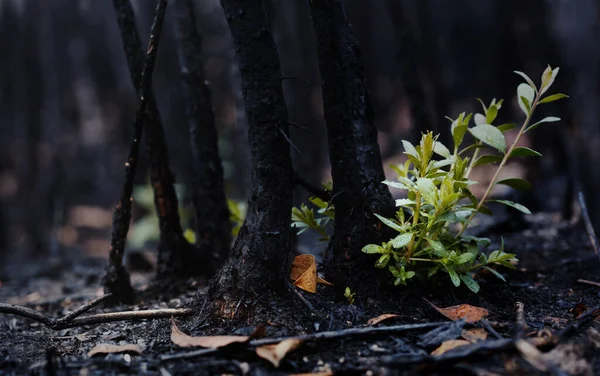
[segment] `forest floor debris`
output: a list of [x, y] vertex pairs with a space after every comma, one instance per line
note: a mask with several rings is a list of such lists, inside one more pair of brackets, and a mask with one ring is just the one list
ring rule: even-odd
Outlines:
[[[507, 284], [485, 274], [480, 276], [482, 288], [479, 294], [445, 288], [444, 284], [395, 288], [373, 288], [372, 297], [357, 296], [352, 306], [335, 286], [318, 285], [316, 295], [297, 290], [310, 304], [312, 310], [293, 293], [286, 297], [268, 296], [251, 314], [237, 315], [235, 320], [217, 325], [208, 320], [199, 327], [191, 328], [183, 317], [175, 320], [180, 333], [191, 338], [234, 336], [245, 340], [208, 348], [184, 348], [172, 342], [173, 326], [169, 319], [113, 322], [54, 330], [40, 322], [13, 315], [0, 315], [0, 374], [76, 374], [85, 370], [88, 374], [281, 374], [368, 374], [508, 374], [519, 372], [526, 374], [587, 375], [600, 374], [599, 330], [600, 300], [598, 287], [578, 280], [597, 281], [600, 266], [583, 226], [555, 220], [556, 215], [532, 215], [525, 230], [504, 235], [506, 247], [519, 255], [520, 262], [516, 271], [506, 271]], [[104, 264], [101, 259], [97, 263], [86, 261], [86, 268], [68, 266], [59, 277], [4, 280], [0, 289], [0, 301], [23, 305], [49, 318], [63, 317], [78, 307], [87, 306], [91, 296], [97, 296], [100, 279], [85, 277], [94, 274], [101, 275]], [[94, 307], [95, 313], [173, 309], [190, 306], [202, 284], [190, 278], [176, 287], [177, 297], [149, 288], [132, 306]], [[137, 273], [132, 279], [136, 288], [151, 286], [150, 275]], [[442, 313], [454, 320], [443, 321]], [[65, 300], [57, 298], [62, 290]], [[498, 244], [500, 237], [491, 237]], [[265, 333], [256, 333], [261, 326]]]

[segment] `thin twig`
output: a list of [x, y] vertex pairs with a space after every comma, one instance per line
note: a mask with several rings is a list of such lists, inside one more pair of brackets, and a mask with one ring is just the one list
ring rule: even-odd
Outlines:
[[30, 308], [4, 303], [0, 303], [0, 313], [12, 314], [28, 318], [41, 323], [54, 330], [59, 330], [71, 327], [119, 321], [132, 320], [151, 319], [168, 318], [174, 316], [183, 316], [191, 314], [195, 310], [188, 308], [147, 310], [141, 311], [130, 311], [103, 313], [80, 317], [80, 315], [110, 298], [112, 294], [106, 294], [76, 309], [64, 316], [59, 318], [54, 318], [41, 313]]
[[112, 322], [119, 321], [133, 320], [156, 319], [184, 316], [190, 315], [196, 311], [190, 308], [177, 308], [175, 309], [160, 309], [136, 311], [129, 311], [105, 313], [81, 317], [74, 319], [71, 323], [66, 323], [63, 328]]
[[596, 235], [590, 218], [585, 199], [583, 194], [580, 190], [578, 193], [578, 200], [580, 207], [582, 216], [588, 236], [591, 244], [597, 256], [600, 258], [600, 247], [598, 239]]
[[114, 293], [117, 300], [127, 302], [133, 300], [133, 289], [130, 282], [128, 273], [123, 268], [122, 261], [131, 219], [132, 194], [139, 153], [139, 148], [144, 126], [145, 115], [149, 99], [152, 98], [151, 90], [152, 86], [152, 75], [155, 63], [166, 6], [166, 1], [160, 0], [157, 5], [155, 18], [151, 28], [150, 38], [146, 52], [146, 57], [141, 74], [139, 89], [138, 103], [133, 124], [133, 133], [125, 167], [125, 180], [123, 184], [121, 196], [113, 215], [113, 225], [109, 258], [109, 264], [104, 281], [105, 290]]
[[567, 326], [564, 328], [557, 334], [558, 340], [562, 340], [571, 333], [571, 331], [579, 329], [583, 325], [591, 321], [600, 316], [600, 306], [597, 306], [583, 313]]
[[491, 334], [497, 339], [502, 339], [505, 338], [501, 336], [490, 324], [487, 319], [481, 319], [480, 321], [486, 330]]
[[528, 327], [524, 316], [524, 304], [521, 302], [515, 302], [516, 317], [515, 338], [524, 338], [526, 333], [527, 327]]
[[278, 128], [279, 131], [290, 145], [302, 156], [303, 156], [303, 154], [299, 149], [292, 141], [290, 137], [280, 128]]
[[307, 181], [295, 170], [294, 176], [295, 184], [299, 185], [317, 197], [326, 202], [330, 202], [332, 198], [330, 192], [324, 189], [320, 189], [316, 187]]
[[289, 121], [288, 120], [288, 124], [304, 130], [311, 131], [311, 129], [310, 128], [306, 126], [295, 122]]
[[[434, 322], [430, 323], [410, 324], [380, 327], [355, 328], [338, 331], [329, 331], [317, 333], [302, 335], [294, 337], [269, 338], [249, 341], [248, 345], [254, 347], [272, 344], [276, 344], [286, 339], [293, 338], [303, 342], [322, 340], [330, 340], [344, 338], [370, 336], [382, 334], [388, 335], [410, 331], [434, 328], [450, 324], [447, 322]], [[161, 361], [165, 361], [194, 358], [201, 356], [214, 354], [220, 351], [217, 347], [213, 349], [202, 349], [189, 352], [165, 355], [161, 356]]]
[[93, 300], [88, 303], [83, 305], [67, 314], [63, 317], [57, 320], [56, 319], [57, 323], [64, 323], [72, 321], [77, 317], [86, 312], [105, 301], [113, 295], [109, 293], [99, 297]]
[[577, 282], [590, 285], [597, 286], [595, 287], [600, 287], [600, 282], [596, 282], [584, 279], [578, 279]]
[[295, 287], [295, 286], [288, 282], [287, 285], [287, 286], [290, 291], [291, 292], [298, 296], [298, 297], [308, 308], [311, 312], [311, 313], [315, 311], [314, 307]]

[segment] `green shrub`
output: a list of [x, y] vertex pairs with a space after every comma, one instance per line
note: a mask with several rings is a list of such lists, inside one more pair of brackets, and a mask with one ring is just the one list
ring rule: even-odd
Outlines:
[[[461, 282], [474, 292], [479, 292], [479, 284], [473, 279], [472, 272], [480, 268], [485, 268], [504, 281], [503, 276], [492, 268], [501, 265], [512, 269], [517, 260], [514, 254], [504, 252], [504, 245], [487, 255], [480, 251], [490, 245], [489, 239], [465, 235], [464, 233], [477, 213], [492, 214], [486, 203], [495, 202], [506, 205], [525, 213], [530, 213], [526, 207], [511, 201], [490, 199], [490, 192], [494, 186], [500, 184], [521, 190], [530, 188], [530, 184], [525, 180], [514, 178], [498, 180], [499, 173], [509, 159], [516, 157], [541, 157], [540, 153], [529, 148], [516, 146], [523, 135], [543, 123], [560, 121], [555, 117], [547, 117], [532, 124], [532, 116], [538, 105], [567, 97], [563, 94], [543, 96], [552, 84], [559, 70], [548, 67], [542, 75], [540, 89], [536, 87], [530, 78], [521, 72], [515, 72], [527, 81], [517, 87], [518, 104], [526, 116], [512, 144], [507, 145], [504, 133], [516, 127], [516, 124], [493, 125], [503, 101], [493, 100], [487, 107], [482, 101], [483, 113], [469, 114], [462, 113], [455, 119], [451, 119], [451, 130], [454, 146], [451, 150], [444, 145], [430, 132], [423, 134], [419, 145], [413, 145], [407, 141], [402, 141], [408, 161], [393, 168], [398, 174], [397, 181], [383, 181], [390, 187], [407, 191], [407, 197], [395, 201], [398, 208], [395, 218], [385, 218], [376, 214], [383, 224], [397, 231], [398, 235], [383, 244], [367, 244], [361, 251], [370, 254], [380, 254], [374, 266], [381, 268], [388, 268], [394, 278], [394, 285], [404, 284], [415, 276], [430, 278], [439, 272], [446, 273], [455, 286], [460, 286]], [[495, 174], [480, 200], [470, 192], [470, 187], [477, 183], [469, 178], [475, 166], [498, 163]], [[473, 143], [465, 145], [464, 138], [468, 131], [473, 137]], [[482, 152], [490, 148], [495, 149], [493, 153]]]

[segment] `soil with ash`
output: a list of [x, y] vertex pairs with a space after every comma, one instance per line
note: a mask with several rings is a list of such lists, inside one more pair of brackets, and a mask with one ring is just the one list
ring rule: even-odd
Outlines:
[[[584, 280], [599, 281], [600, 261], [592, 249], [582, 225], [558, 220], [554, 214], [531, 215], [518, 231], [503, 232], [507, 251], [517, 253], [520, 260], [517, 270], [502, 271], [508, 282], [504, 283], [490, 274], [479, 275], [481, 291], [474, 295], [465, 288], [451, 289], [449, 280], [436, 285], [393, 288], [374, 286], [357, 294], [355, 304], [349, 305], [339, 288], [320, 285], [316, 295], [300, 292], [306, 302], [293, 292], [282, 296], [267, 294], [252, 301], [241, 300], [234, 320], [221, 323], [197, 320], [175, 319], [181, 331], [198, 335], [247, 335], [263, 324], [266, 337], [286, 337], [354, 328], [369, 328], [366, 321], [383, 314], [398, 314], [374, 326], [379, 328], [405, 324], [447, 322], [434, 333], [431, 328], [324, 339], [308, 339], [283, 359], [278, 367], [257, 356], [254, 345], [235, 344], [211, 351], [180, 347], [171, 340], [171, 323], [169, 319], [115, 322], [54, 331], [37, 322], [17, 316], [0, 314], [0, 374], [77, 375], [133, 374], [146, 375], [210, 375], [217, 374], [248, 375], [309, 373], [325, 375], [329, 374], [408, 375], [418, 374], [461, 375], [547, 374], [576, 374], [587, 375], [600, 374], [600, 321], [575, 319], [582, 312], [591, 310], [600, 304], [599, 287], [580, 282]], [[0, 289], [0, 302], [22, 305], [58, 317], [102, 294], [100, 282], [105, 260], [81, 260], [62, 267], [54, 267], [51, 274], [44, 267], [34, 276], [3, 280]], [[134, 273], [132, 279], [137, 289], [145, 289], [134, 306], [96, 307], [90, 313], [191, 306], [198, 291], [203, 292], [206, 281], [187, 280], [169, 289], [152, 287], [149, 274]], [[445, 340], [460, 339], [462, 329], [486, 328], [483, 323], [467, 324], [449, 321], [431, 306], [428, 301], [440, 307], [468, 304], [489, 310], [486, 340], [465, 345], [437, 356], [428, 355]], [[540, 341], [553, 335], [556, 342], [539, 347], [539, 351], [515, 346], [515, 305], [518, 301], [524, 305], [524, 317], [528, 327], [525, 335]], [[138, 346], [138, 352], [87, 354], [99, 343], [118, 345], [129, 344]], [[178, 354], [186, 354], [197, 351], [196, 357], [177, 359]], [[492, 235], [493, 246], [498, 246], [500, 237]], [[365, 291], [373, 291], [368, 298]]]

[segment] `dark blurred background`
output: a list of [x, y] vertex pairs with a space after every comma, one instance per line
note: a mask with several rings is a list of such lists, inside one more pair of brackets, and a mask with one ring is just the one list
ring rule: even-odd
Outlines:
[[[543, 160], [512, 166], [510, 172], [533, 179], [537, 194], [527, 198], [533, 210], [563, 210], [571, 196], [566, 197], [565, 181], [581, 182], [597, 222], [599, 178], [595, 176], [600, 162], [600, 133], [598, 105], [600, 90], [599, 0], [345, 0], [346, 11], [362, 48], [385, 168], [401, 161], [401, 139], [418, 140], [420, 132], [430, 128], [447, 140], [450, 123], [443, 116], [456, 117], [459, 112], [481, 111], [476, 97], [489, 104], [493, 97], [506, 99], [498, 123], [524, 120], [515, 101], [515, 88], [522, 81], [512, 70], [527, 72], [537, 84], [546, 64], [562, 68], [552, 91], [569, 94], [572, 99], [549, 105], [536, 116], [557, 115], [564, 121], [544, 125], [522, 142], [533, 146], [544, 154]], [[103, 257], [108, 253], [112, 208], [119, 196], [136, 99], [130, 80], [111, 1], [73, 0], [0, 0], [0, 267], [16, 261], [61, 259], [72, 252]], [[316, 185], [330, 180], [315, 42], [306, 0], [263, 0], [272, 23], [285, 79], [283, 83], [291, 121], [302, 126], [292, 128], [292, 140], [302, 153], [292, 150], [295, 166], [306, 179]], [[232, 40], [218, 0], [197, 0], [196, 7], [197, 24], [204, 38], [205, 72], [212, 91], [229, 197], [244, 203], [249, 183], [249, 159], [242, 99]], [[166, 133], [172, 167], [178, 183], [190, 183], [191, 151], [185, 117], [185, 103], [174, 35], [174, 16], [168, 11], [154, 77], [154, 90]], [[133, 0], [141, 36], [147, 41], [156, 1]], [[142, 188], [147, 182], [147, 163], [144, 155], [137, 182]], [[300, 189], [295, 198], [297, 204], [308, 197]], [[136, 220], [145, 214], [143, 206], [138, 205]], [[486, 170], [479, 177], [485, 181]]]

